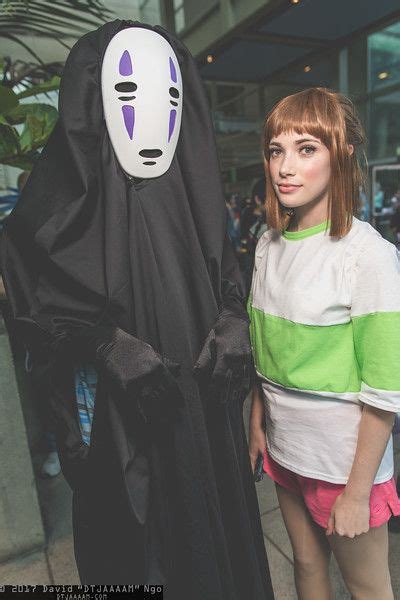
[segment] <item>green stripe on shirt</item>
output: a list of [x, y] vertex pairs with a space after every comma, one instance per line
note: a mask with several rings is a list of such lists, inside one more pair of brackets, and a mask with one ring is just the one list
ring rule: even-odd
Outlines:
[[267, 378], [283, 386], [305, 390], [327, 392], [358, 392], [360, 388], [360, 375], [354, 351], [352, 323], [324, 326], [298, 324], [289, 320], [271, 315], [253, 307], [248, 307], [251, 321], [250, 331], [255, 363], [258, 372]]
[[362, 379], [368, 386], [384, 390], [400, 390], [400, 312], [377, 312], [352, 318], [354, 337], [354, 343], [357, 359], [360, 366]]

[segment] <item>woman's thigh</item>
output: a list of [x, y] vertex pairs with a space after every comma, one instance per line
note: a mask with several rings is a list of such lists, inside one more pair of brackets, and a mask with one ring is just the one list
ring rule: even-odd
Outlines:
[[313, 521], [303, 499], [299, 496], [276, 484], [277, 494], [284, 522], [292, 545], [295, 563], [305, 570], [312, 572], [324, 569], [328, 569], [331, 552], [330, 546], [326, 538], [325, 531]]
[[336, 534], [332, 535], [327, 538], [337, 561], [346, 584], [354, 600], [392, 600], [393, 596], [388, 565], [388, 536], [387, 523], [379, 527], [371, 528], [368, 532], [354, 538], [342, 537]]

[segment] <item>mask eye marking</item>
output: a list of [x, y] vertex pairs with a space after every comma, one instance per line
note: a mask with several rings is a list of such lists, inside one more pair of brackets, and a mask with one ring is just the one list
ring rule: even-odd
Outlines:
[[170, 87], [169, 90], [170, 95], [174, 98], [179, 98], [180, 95], [178, 89], [174, 87]]
[[169, 57], [169, 61], [170, 73], [171, 78], [176, 84], [177, 82], [177, 76], [175, 66], [171, 57]]
[[132, 100], [136, 98], [136, 96], [122, 96], [118, 97], [119, 100], [124, 101], [128, 101]]
[[116, 91], [125, 93], [128, 92], [132, 92], [136, 91], [137, 87], [137, 85], [133, 82], [128, 81], [126, 82], [122, 82], [118, 83], [114, 86]]
[[129, 105], [124, 105], [123, 107], [122, 105], [122, 110], [125, 126], [125, 127], [130, 138], [131, 140], [133, 136], [134, 125], [135, 119], [135, 110], [133, 106]]
[[125, 50], [122, 55], [119, 64], [119, 71], [120, 75], [125, 76], [127, 76], [132, 75], [133, 71], [132, 64], [129, 52]]
[[168, 141], [169, 142], [173, 133], [175, 125], [176, 116], [177, 112], [174, 108], [170, 112], [169, 126], [169, 130]]
[[174, 101], [170, 100], [172, 101], [170, 101], [171, 105], [176, 106], [178, 106], [178, 103]]

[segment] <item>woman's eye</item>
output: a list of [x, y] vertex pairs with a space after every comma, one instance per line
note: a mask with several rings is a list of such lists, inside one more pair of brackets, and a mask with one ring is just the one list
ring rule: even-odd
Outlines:
[[276, 148], [270, 148], [269, 151], [269, 155], [272, 159], [273, 158], [277, 156], [278, 156], [281, 151], [280, 149]]
[[313, 154], [316, 149], [315, 147], [311, 146], [305, 146], [301, 148], [300, 151], [301, 152], [304, 154], [308, 155]]

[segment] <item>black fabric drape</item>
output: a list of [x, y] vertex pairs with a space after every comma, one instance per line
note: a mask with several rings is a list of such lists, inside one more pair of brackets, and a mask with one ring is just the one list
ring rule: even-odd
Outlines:
[[[235, 258], [225, 234], [225, 208], [208, 105], [195, 64], [185, 46], [160, 27], [153, 28], [170, 42], [179, 60], [184, 89], [182, 124], [176, 153], [169, 171], [159, 178], [139, 182], [126, 178], [117, 162], [104, 123], [99, 81], [102, 59], [109, 40], [123, 27], [144, 25], [116, 20], [81, 38], [73, 48], [64, 69], [60, 91], [60, 118], [24, 189], [22, 197], [5, 226], [1, 252], [7, 294], [22, 334], [33, 344], [43, 344], [53, 349], [52, 404], [63, 471], [74, 490], [73, 511], [76, 558], [81, 578], [84, 583], [165, 583], [170, 600], [257, 600], [273, 598], [242, 418], [245, 390], [236, 384], [221, 389], [197, 383], [192, 368], [212, 327], [223, 309], [244, 319], [243, 290]], [[102, 328], [124, 332], [152, 346], [159, 355], [180, 365], [173, 420], [145, 423], [133, 394], [124, 394], [100, 365], [90, 448], [82, 443], [73, 386], [73, 368], [84, 346], [87, 357], [96, 363], [96, 347], [87, 343], [87, 333], [95, 340]]]

